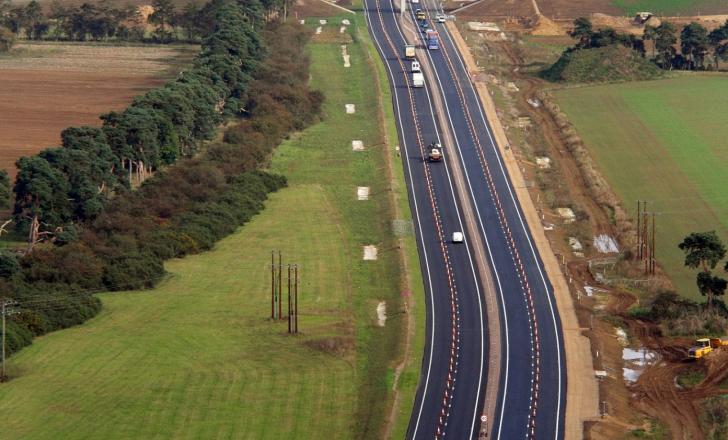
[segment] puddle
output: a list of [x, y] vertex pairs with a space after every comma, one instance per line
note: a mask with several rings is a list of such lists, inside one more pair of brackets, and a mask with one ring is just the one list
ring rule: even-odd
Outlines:
[[593, 237], [593, 243], [595, 248], [601, 253], [609, 254], [610, 253], [618, 253], [619, 249], [617, 244], [615, 240], [610, 236], [606, 234], [601, 234]]
[[655, 352], [644, 348], [634, 349], [625, 347], [622, 354], [623, 362], [623, 378], [628, 383], [635, 383], [647, 367], [656, 363], [659, 359], [659, 355]]
[[385, 324], [387, 318], [386, 311], [386, 303], [383, 301], [378, 304], [376, 309], [377, 313], [377, 322], [378, 326], [383, 327]]

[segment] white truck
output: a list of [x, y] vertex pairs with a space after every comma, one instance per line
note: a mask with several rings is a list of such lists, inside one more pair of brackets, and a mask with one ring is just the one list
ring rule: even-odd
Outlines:
[[412, 73], [412, 86], [416, 88], [419, 88], [424, 87], [425, 82], [424, 79], [424, 75], [420, 72], [416, 72]]
[[412, 61], [411, 66], [411, 71], [412, 73], [421, 72], [421, 67], [418, 61], [414, 60], [416, 61]]

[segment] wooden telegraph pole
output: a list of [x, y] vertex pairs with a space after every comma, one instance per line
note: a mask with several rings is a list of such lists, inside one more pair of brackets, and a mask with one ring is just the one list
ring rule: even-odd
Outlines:
[[279, 259], [278, 266], [278, 319], [281, 320], [282, 318], [282, 259], [281, 252], [279, 249], [278, 254]]
[[637, 222], [638, 222], [636, 231], [637, 235], [637, 258], [640, 259], [642, 258], [642, 250], [641, 231], [642, 203], [639, 199], [637, 202]]
[[298, 286], [299, 282], [298, 275], [298, 269], [297, 264], [294, 267], [294, 277], [295, 281], [294, 286], [294, 333], [298, 334]]
[[6, 320], [7, 316], [20, 313], [16, 310], [10, 307], [17, 304], [17, 302], [11, 299], [2, 299], [2, 301], [0, 304], [0, 312], [2, 315], [2, 355], [1, 372], [0, 381], [7, 381], [6, 368]]
[[271, 251], [271, 320], [275, 320], [275, 251]]
[[652, 235], [651, 250], [650, 254], [651, 258], [651, 264], [650, 269], [652, 274], [655, 274], [656, 266], [656, 259], [655, 255], [656, 247], [656, 233], [655, 220], [656, 214], [654, 211], [652, 214]]
[[288, 334], [292, 333], [292, 323], [291, 304], [292, 306], [291, 299], [291, 266], [292, 265], [288, 264], [288, 274], [287, 278], [288, 282], [288, 290], [287, 288], [288, 296], [287, 294], [288, 302], [288, 311], [287, 315], [288, 321]]

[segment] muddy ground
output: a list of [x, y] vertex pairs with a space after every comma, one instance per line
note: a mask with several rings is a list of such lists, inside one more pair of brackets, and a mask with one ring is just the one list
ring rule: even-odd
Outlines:
[[60, 144], [60, 131], [72, 125], [100, 125], [99, 114], [125, 108], [134, 97], [151, 88], [159, 86], [175, 74], [198, 51], [195, 46], [132, 46], [124, 47], [87, 44], [19, 43], [11, 53], [0, 56], [0, 138], [0, 168], [15, 174], [14, 162], [20, 157], [34, 154], [43, 148]]
[[[687, 350], [691, 341], [687, 338], [664, 338], [654, 324], [633, 318], [628, 310], [659, 286], [669, 286], [669, 281], [659, 274], [644, 284], [627, 282], [634, 278], [644, 279], [638, 264], [627, 258], [598, 252], [590, 243], [593, 235], [606, 234], [616, 238], [625, 228], [615, 224], [614, 213], [596, 201], [587, 184], [588, 174], [579, 171], [580, 165], [567, 148], [562, 130], [554, 116], [539, 102], [540, 90], [555, 86], [544, 83], [534, 72], [555, 61], [561, 50], [572, 42], [565, 37], [530, 37], [518, 32], [503, 35], [469, 32], [461, 21], [460, 27], [482, 69], [476, 80], [486, 82], [493, 93], [499, 115], [506, 128], [510, 143], [520, 162], [534, 202], [547, 226], [554, 226], [546, 233], [558, 257], [565, 262], [580, 325], [591, 339], [594, 368], [607, 374], [600, 382], [601, 417], [586, 422], [584, 436], [588, 439], [635, 438], [643, 434], [649, 438], [706, 439], [711, 429], [705, 423], [705, 398], [726, 393], [728, 350], [720, 350], [697, 362], [686, 362]], [[624, 379], [623, 350], [628, 347], [646, 349], [656, 353], [659, 361], [645, 370], [634, 383]], [[690, 387], [679, 387], [678, 378], [698, 369], [703, 379]], [[570, 206], [577, 215], [577, 221], [567, 224], [555, 211], [557, 206]], [[624, 277], [623, 281], [604, 286], [594, 278], [595, 273], [603, 273], [608, 277]], [[583, 251], [577, 255], [568, 243], [568, 237], [577, 237], [583, 245]], [[548, 156], [553, 164], [548, 170], [539, 169], [535, 157]], [[602, 289], [588, 296], [586, 286]], [[619, 338], [616, 329], [623, 329], [629, 337]]]

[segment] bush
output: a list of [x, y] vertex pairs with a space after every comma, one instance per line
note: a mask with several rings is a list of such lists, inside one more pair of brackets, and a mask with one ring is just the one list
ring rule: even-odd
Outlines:
[[581, 83], [652, 79], [662, 76], [663, 72], [655, 65], [633, 50], [619, 45], [610, 45], [610, 46], [586, 49], [567, 49], [558, 60], [551, 66], [540, 73], [543, 78], [553, 82], [563, 82]]
[[[295, 128], [302, 128], [318, 119], [323, 95], [308, 90], [308, 62], [303, 48], [310, 32], [295, 24], [268, 25], [265, 34], [265, 51], [236, 5], [220, 1], [215, 31], [205, 41], [195, 66], [161, 89], [138, 97], [126, 112], [105, 114], [103, 129], [76, 127], [63, 131], [63, 145], [30, 162], [55, 180], [63, 191], [50, 192], [64, 202], [69, 194], [83, 195], [72, 176], [98, 196], [93, 215], [76, 216], [70, 226], [64, 216], [63, 233], [56, 234], [56, 246], [41, 245], [19, 261], [0, 256], [0, 295], [11, 295], [23, 305], [21, 314], [14, 317], [12, 352], [31, 342], [30, 337], [80, 323], [96, 314], [102, 305], [93, 292], [151, 288], [165, 276], [163, 260], [204, 251], [262, 210], [269, 193], [286, 186], [286, 178], [257, 170], [268, 163], [273, 148]], [[214, 128], [221, 120], [220, 111], [240, 116], [240, 107], [255, 109], [226, 131], [223, 143], [213, 143], [202, 155], [184, 158], [196, 151], [195, 142], [213, 137]], [[66, 158], [100, 158], [104, 166], [95, 167], [93, 161], [84, 162], [85, 181]], [[141, 174], [155, 171], [134, 191], [130, 190], [129, 172]], [[81, 209], [70, 209], [63, 213], [86, 212], [82, 197], [75, 198]], [[271, 71], [279, 72], [275, 79], [265, 76]], [[113, 175], [105, 175], [99, 170], [115, 170]], [[173, 167], [157, 167], [177, 160]], [[35, 174], [28, 172], [29, 181]]]

